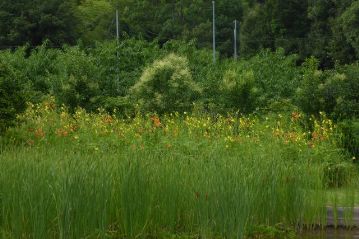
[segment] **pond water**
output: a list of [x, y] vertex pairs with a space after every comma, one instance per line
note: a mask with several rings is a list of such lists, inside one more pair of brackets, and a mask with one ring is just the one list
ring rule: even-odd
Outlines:
[[298, 239], [359, 239], [359, 230], [350, 230], [336, 229], [338, 230], [332, 229], [328, 229], [324, 231], [316, 231], [304, 232], [299, 235], [298, 234]]

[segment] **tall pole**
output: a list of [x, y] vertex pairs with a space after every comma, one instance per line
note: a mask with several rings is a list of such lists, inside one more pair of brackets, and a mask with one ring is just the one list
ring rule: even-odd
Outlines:
[[119, 40], [119, 12], [117, 8], [116, 10], [116, 38], [118, 42]]
[[215, 1], [212, 1], [213, 9], [213, 62], [215, 65], [216, 61], [216, 39], [215, 35], [216, 31], [215, 24]]
[[234, 59], [237, 59], [238, 58], [237, 47], [237, 20], [235, 20], [234, 23]]

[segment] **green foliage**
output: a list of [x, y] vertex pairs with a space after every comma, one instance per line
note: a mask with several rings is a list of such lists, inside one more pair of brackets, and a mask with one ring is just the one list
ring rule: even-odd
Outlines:
[[24, 84], [22, 84], [18, 77], [12, 68], [5, 62], [0, 59], [0, 136], [5, 132], [7, 128], [14, 125], [17, 114], [22, 112], [25, 108], [25, 99]]
[[324, 84], [323, 88], [324, 110], [334, 118], [337, 119], [348, 119], [359, 116], [359, 97], [357, 93], [359, 90], [359, 65], [356, 64], [343, 67], [337, 68], [335, 72], [329, 77]]
[[2, 0], [0, 14], [0, 47], [10, 47], [23, 45], [28, 42], [31, 46], [41, 45], [44, 40], [48, 39], [50, 43], [56, 46], [60, 46], [65, 43], [75, 43], [78, 36], [75, 29], [78, 22], [75, 16], [74, 10], [76, 2], [75, 0], [55, 0], [47, 1], [41, 0], [33, 1], [21, 0], [17, 1], [7, 0]]
[[250, 113], [254, 111], [256, 106], [257, 106], [256, 101], [259, 94], [258, 90], [255, 86], [255, 80], [253, 71], [249, 71], [240, 73], [237, 69], [228, 69], [223, 77], [223, 93], [224, 97], [227, 97], [227, 105], [233, 109], [238, 110], [242, 113]]
[[332, 161], [334, 162], [326, 162], [324, 165], [324, 181], [326, 185], [327, 188], [338, 188], [345, 187], [348, 185], [352, 184], [357, 178], [355, 177], [357, 168], [353, 167], [353, 165], [350, 161], [346, 162]]
[[79, 34], [81, 39], [85, 45], [91, 45], [97, 41], [101, 41], [106, 40], [113, 38], [112, 32], [108, 30], [109, 28], [115, 12], [108, 0], [85, 0], [79, 2], [81, 3], [77, 6], [75, 14], [78, 19], [78, 29], [76, 29]]
[[339, 18], [339, 23], [342, 29], [348, 43], [355, 49], [356, 53], [357, 59], [359, 58], [359, 9], [359, 2], [357, 1], [353, 1], [350, 7], [347, 8]]
[[42, 102], [47, 95], [51, 93], [54, 78], [53, 80], [52, 76], [56, 73], [56, 59], [60, 51], [56, 49], [48, 49], [48, 44], [46, 41], [44, 44], [32, 50], [31, 53], [28, 57], [24, 57], [25, 62], [21, 69], [17, 69], [25, 74], [26, 80], [31, 86], [32, 94], [31, 101], [37, 103]]
[[224, 73], [227, 66], [226, 61], [222, 62], [217, 58], [218, 64], [213, 65], [213, 58], [212, 51], [204, 48], [200, 49], [196, 47], [197, 43], [193, 40], [189, 42], [181, 41], [170, 41], [166, 43], [162, 49], [169, 53], [173, 52], [182, 56], [186, 56], [188, 60], [190, 70], [192, 74], [193, 80], [202, 88], [202, 92], [200, 102], [196, 105], [200, 106], [207, 112], [211, 111], [213, 113], [220, 112], [224, 111], [222, 103], [222, 96], [220, 88], [221, 83], [220, 79], [222, 78]]
[[94, 59], [96, 66], [101, 69], [101, 79], [103, 82], [106, 95], [124, 97], [128, 95], [130, 87], [132, 87], [139, 79], [145, 67], [151, 63], [163, 53], [159, 48], [158, 44], [155, 42], [150, 43], [143, 40], [125, 39], [118, 44], [114, 41], [105, 42], [96, 44], [96, 47], [89, 51], [89, 56]]
[[[244, 60], [230, 62], [225, 64], [224, 68], [224, 89], [229, 88], [225, 86], [227, 84], [232, 85], [232, 93], [226, 91], [220, 96], [223, 98], [227, 98], [227, 104], [240, 104], [246, 113], [252, 112], [255, 109], [266, 108], [276, 102], [279, 102], [285, 100], [290, 101], [293, 97], [295, 90], [299, 84], [299, 79], [301, 78], [299, 69], [295, 66], [296, 57], [295, 55], [289, 56], [285, 56], [284, 51], [280, 49], [274, 53], [267, 50], [262, 51], [261, 53], [248, 59]], [[237, 79], [237, 84], [234, 84], [235, 78]]]
[[[0, 156], [0, 175], [0, 190], [1, 200], [0, 229], [5, 238], [37, 237], [42, 238], [96, 238], [100, 237], [119, 238], [168, 238], [173, 236], [188, 235], [192, 238], [244, 238], [292, 238], [293, 233], [287, 226], [299, 227], [326, 222], [327, 213], [323, 210], [328, 204], [326, 185], [323, 181], [328, 162], [342, 162], [347, 158], [331, 140], [332, 134], [326, 139], [314, 141], [315, 147], [308, 147], [307, 133], [299, 127], [300, 115], [295, 120], [289, 115], [271, 116], [267, 118], [222, 116], [208, 117], [195, 117], [188, 113], [185, 117], [175, 114], [158, 117], [141, 114], [125, 120], [103, 111], [93, 114], [79, 108], [72, 115], [65, 107], [57, 108], [52, 100], [39, 105], [30, 105], [24, 114], [18, 116], [24, 123], [10, 130], [9, 145], [3, 147]], [[358, 187], [354, 180], [342, 192], [342, 196], [338, 203], [351, 202], [348, 206], [353, 208]], [[343, 168], [347, 174], [353, 167]], [[319, 123], [318, 130], [325, 126]], [[241, 129], [235, 133], [234, 128]]]
[[267, 50], [262, 51], [257, 55], [243, 62], [243, 69], [251, 69], [254, 73], [258, 86], [264, 94], [263, 97], [265, 97], [267, 101], [274, 101], [278, 100], [282, 98], [291, 98], [293, 95], [295, 90], [299, 83], [299, 76], [300, 74], [296, 65], [297, 56], [295, 55], [286, 56], [283, 49], [279, 49], [273, 53]]
[[129, 88], [135, 84], [141, 75], [144, 67], [164, 52], [160, 50], [156, 42], [151, 43], [141, 40], [128, 39], [121, 41], [118, 45], [113, 41], [96, 44], [94, 48], [85, 50], [79, 46], [75, 47], [66, 47], [62, 50], [48, 48], [48, 42], [31, 50], [25, 47], [12, 51], [1, 51], [0, 58], [13, 68], [17, 73], [18, 78], [29, 86], [27, 89], [30, 102], [40, 102], [50, 94], [56, 96], [58, 102], [66, 105], [73, 109], [80, 106], [89, 110], [94, 110], [99, 107], [103, 107], [109, 110], [117, 109], [120, 111], [126, 111], [129, 105], [128, 99], [127, 99]]
[[[187, 57], [189, 63], [188, 65], [192, 73], [194, 81], [198, 83], [205, 84], [211, 84], [207, 81], [211, 80], [206, 75], [208, 71], [212, 70], [216, 67], [213, 64], [213, 58], [212, 51], [204, 48], [200, 49], [196, 46], [197, 42], [193, 40], [189, 42], [183, 41], [170, 41], [165, 44], [162, 49], [168, 53], [173, 53]], [[221, 63], [218, 64], [221, 65]]]
[[[273, 41], [273, 37], [270, 31], [270, 26], [267, 18], [269, 18], [262, 5], [256, 4], [255, 6], [249, 9], [241, 25], [240, 30], [240, 53], [245, 56], [251, 56], [258, 52], [258, 49], [274, 49]], [[258, 27], [252, 27], [256, 25]]]
[[59, 53], [56, 58], [55, 67], [55, 75], [53, 75], [51, 93], [56, 96], [59, 103], [69, 106], [72, 110], [79, 106], [88, 110], [92, 110], [96, 109], [98, 97], [101, 95], [101, 70], [96, 66], [94, 58], [88, 55], [78, 47], [71, 48], [65, 48], [65, 50]]
[[[41, 45], [44, 40], [48, 39], [50, 46], [60, 47], [64, 44], [73, 45], [77, 40], [88, 46], [94, 46], [97, 42], [115, 38], [115, 11], [119, 8], [120, 18], [120, 33], [122, 37], [127, 36], [143, 39], [150, 42], [157, 41], [162, 46], [173, 40], [181, 40], [188, 41], [195, 39], [196, 46], [207, 49], [212, 47], [212, 5], [210, 1], [198, 0], [164, 1], [144, 0], [140, 2], [129, 0], [53, 0], [49, 1], [41, 0], [30, 2], [23, 0], [15, 1], [3, 0], [0, 12], [0, 47], [8, 48], [28, 43], [32, 46]], [[218, 55], [226, 57], [233, 56], [233, 21], [238, 19], [240, 34], [240, 54], [244, 56], [253, 56], [261, 50], [283, 48], [287, 54], [298, 54], [301, 61], [313, 55], [319, 59], [321, 67], [333, 67], [335, 62], [352, 63], [358, 59], [358, 2], [354, 0], [330, 1], [318, 1], [312, 0], [306, 1], [260, 0], [256, 1], [240, 0], [222, 0], [216, 2], [216, 34]]]
[[328, 71], [321, 71], [317, 70], [318, 66], [318, 61], [311, 57], [304, 65], [304, 77], [300, 87], [297, 90], [297, 104], [301, 107], [303, 111], [309, 114], [317, 114], [321, 111], [325, 112], [333, 118], [338, 120], [343, 119], [348, 119], [358, 116], [359, 109], [358, 98], [359, 82], [358, 77], [359, 69], [358, 64], [354, 64], [340, 67], [334, 70]]
[[320, 103], [320, 89], [318, 89], [319, 85], [322, 84], [324, 76], [323, 77], [323, 72], [318, 70], [319, 63], [316, 58], [312, 57], [312, 58], [307, 59], [303, 66], [303, 79], [300, 85], [296, 91], [296, 102], [300, 107], [303, 111], [309, 115], [313, 115], [313, 114], [317, 115], [322, 109]]
[[150, 66], [145, 69], [139, 81], [131, 88], [131, 93], [142, 110], [146, 112], [154, 112], [161, 113], [178, 111], [179, 112], [189, 111], [193, 102], [200, 92], [199, 86], [193, 81], [191, 73], [188, 66], [188, 61], [186, 58], [178, 56], [174, 54], [170, 54], [161, 60], [157, 60]]
[[[196, 39], [197, 46], [211, 48], [212, 22], [212, 6], [211, 2], [203, 0], [191, 1], [193, 0], [169, 1], [161, 1], [147, 0], [140, 3], [130, 0], [115, 0], [113, 3], [114, 7], [121, 9], [121, 14], [122, 28], [126, 33], [132, 37], [142, 37], [147, 40], [151, 41], [157, 39], [161, 45], [173, 39], [190, 41], [188, 40]], [[228, 56], [232, 55], [233, 23], [235, 19], [240, 20], [242, 13], [242, 2], [233, 0], [216, 1], [216, 20], [218, 48], [221, 54]]]
[[358, 162], [359, 156], [359, 121], [358, 119], [354, 119], [352, 120], [346, 120], [342, 122], [340, 122], [339, 126], [342, 132], [342, 145], [348, 150], [351, 155], [353, 155], [354, 162]]
[[328, 68], [332, 68], [335, 62], [346, 63], [351, 63], [358, 59], [352, 46], [345, 35], [349, 34], [345, 28], [351, 28], [351, 26], [346, 27], [344, 24], [342, 14], [349, 8], [352, 3], [354, 4], [356, 0], [330, 1], [322, 1], [310, 0], [308, 3], [308, 17], [310, 21], [310, 31], [308, 35], [306, 51], [308, 56], [312, 55], [319, 59], [321, 67]]
[[251, 55], [258, 52], [258, 49], [269, 48], [273, 50], [279, 48], [285, 49], [286, 53], [303, 55], [304, 43], [304, 39], [308, 31], [308, 20], [306, 15], [307, 5], [307, 1], [290, 1], [270, 0], [263, 3], [259, 3], [250, 8], [246, 16], [245, 15], [241, 29], [241, 52], [245, 55]]
[[[53, 49], [48, 49], [48, 44], [46, 41], [44, 44], [33, 49], [31, 51], [26, 47], [19, 48], [14, 51], [4, 51], [0, 52], [0, 60], [7, 63], [16, 73], [17, 80], [21, 81], [27, 85], [26, 91], [30, 101], [38, 103], [42, 101], [46, 95], [50, 94], [52, 83], [52, 77], [55, 73], [55, 66], [56, 58], [60, 51]], [[29, 54], [26, 52], [32, 52]]]
[[255, 226], [251, 229], [246, 238], [251, 239], [263, 239], [261, 238], [270, 239], [292, 239], [296, 238], [296, 234], [294, 229], [285, 226], [281, 224], [278, 224], [274, 226], [264, 226], [266, 225], [259, 226]]
[[[359, 108], [358, 98], [359, 86], [359, 81], [358, 77], [359, 73], [359, 68], [357, 63], [352, 65], [340, 66], [334, 70], [326, 71], [318, 71], [318, 61], [314, 58], [312, 58], [307, 60], [303, 67], [304, 75], [301, 85], [297, 90], [296, 95], [296, 103], [303, 111], [309, 115], [317, 115], [318, 117], [319, 112], [324, 112], [339, 123], [342, 133], [339, 139], [341, 142], [343, 147], [348, 150], [348, 152], [357, 157], [358, 153], [358, 133], [356, 119], [358, 118]], [[336, 167], [330, 166], [334, 171]]]

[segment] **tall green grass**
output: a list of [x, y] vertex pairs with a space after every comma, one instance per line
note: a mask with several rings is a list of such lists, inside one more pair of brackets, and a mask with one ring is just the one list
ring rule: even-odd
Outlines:
[[[5, 147], [0, 155], [0, 235], [4, 238], [166, 238], [177, 235], [201, 238], [243, 238], [251, 232], [252, 228], [259, 225], [272, 226], [281, 223], [299, 228], [325, 224], [326, 214], [325, 207], [328, 203], [327, 186], [325, 182], [327, 166], [322, 160], [330, 158], [343, 158], [342, 154], [334, 147], [319, 145], [315, 148], [284, 142], [264, 130], [267, 123], [258, 123], [248, 132], [242, 127], [239, 132], [245, 136], [229, 140], [224, 125], [208, 137], [202, 136], [207, 133], [203, 128], [193, 126], [194, 120], [185, 119], [186, 124], [178, 118], [170, 118], [158, 128], [138, 119], [125, 124], [136, 132], [123, 138], [121, 132], [105, 135], [97, 135], [94, 128], [81, 128], [76, 130], [77, 138], [57, 138], [48, 134], [29, 146]], [[356, 199], [353, 187], [356, 181], [354, 175], [340, 196], [354, 203]], [[83, 122], [96, 125], [96, 116], [82, 116]], [[32, 127], [42, 125], [42, 121], [37, 118], [38, 125], [31, 123]], [[174, 130], [164, 130], [168, 126]], [[115, 130], [121, 127], [112, 125]], [[57, 121], [51, 121], [54, 126]], [[79, 117], [78, 124], [82, 124]]]

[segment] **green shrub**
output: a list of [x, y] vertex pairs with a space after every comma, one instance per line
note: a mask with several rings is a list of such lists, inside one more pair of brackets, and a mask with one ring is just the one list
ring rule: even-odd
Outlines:
[[188, 58], [189, 66], [194, 81], [199, 84], [202, 90], [200, 102], [196, 106], [206, 113], [216, 114], [217, 113], [224, 113], [223, 96], [220, 89], [221, 81], [218, 79], [221, 79], [227, 67], [228, 60], [217, 59], [217, 64], [213, 64], [213, 54], [211, 50], [205, 48], [199, 49], [196, 40], [192, 40], [188, 42], [184, 41], [173, 40], [168, 42], [163, 46], [163, 50], [168, 53], [174, 53]]
[[58, 49], [51, 49], [47, 48], [47, 41], [44, 44], [32, 50], [30, 55], [28, 57], [24, 57], [25, 61], [25, 69], [21, 69], [24, 73], [27, 80], [31, 85], [33, 92], [33, 96], [31, 100], [33, 102], [39, 103], [43, 101], [51, 91], [53, 76], [56, 72], [55, 66], [56, 68], [56, 57], [62, 52]]
[[21, 112], [25, 109], [25, 96], [24, 87], [15, 72], [4, 62], [0, 60], [0, 135], [4, 133], [8, 127], [12, 126], [15, 122], [17, 114]]
[[324, 164], [324, 182], [326, 187], [329, 188], [338, 188], [346, 186], [351, 184], [353, 179], [358, 175], [354, 172], [356, 168], [351, 163], [347, 162], [327, 162], [325, 163]]
[[153, 64], [145, 69], [139, 81], [132, 87], [131, 92], [132, 96], [138, 104], [141, 110], [145, 111], [161, 113], [179, 111], [177, 112], [189, 111], [193, 102], [200, 93], [200, 87], [193, 81], [191, 73], [188, 66], [188, 61], [186, 58], [178, 56], [174, 54], [170, 54], [161, 60], [156, 60]]
[[[224, 101], [232, 107], [238, 105], [247, 113], [251, 112], [256, 109], [266, 109], [276, 102], [287, 101], [290, 105], [295, 94], [295, 90], [299, 85], [301, 75], [298, 67], [296, 67], [297, 55], [286, 56], [283, 49], [278, 49], [275, 53], [268, 50], [264, 50], [257, 55], [247, 59], [243, 59], [239, 61], [228, 60], [227, 62], [222, 63], [223, 81], [224, 85], [220, 88], [228, 89], [225, 82], [230, 78], [237, 78], [237, 86], [233, 88], [232, 93], [225, 90], [222, 94]], [[240, 90], [240, 88], [248, 88], [245, 90]]]
[[336, 74], [326, 82], [326, 92], [334, 92], [332, 99], [336, 101], [333, 104], [332, 117], [339, 120], [344, 119], [358, 118], [359, 116], [359, 63], [354, 63], [356, 64], [341, 66], [336, 68]]
[[359, 65], [357, 64], [337, 67], [336, 69], [332, 70], [322, 71], [318, 70], [318, 61], [313, 58], [307, 60], [303, 67], [304, 75], [301, 85], [297, 90], [296, 95], [297, 103], [305, 113], [316, 115], [321, 111], [325, 112], [335, 120], [349, 119], [358, 116], [359, 110], [358, 96], [357, 92], [359, 92]]
[[57, 49], [47, 49], [47, 42], [44, 42], [44, 44], [31, 50], [27, 46], [19, 48], [14, 51], [4, 51], [0, 52], [0, 59], [16, 72], [16, 78], [22, 82], [27, 84], [28, 86], [27, 90], [28, 96], [32, 96], [27, 100], [29, 100], [35, 103], [39, 103], [43, 101], [47, 96], [50, 92], [53, 78], [53, 75], [56, 74], [54, 64], [56, 62], [56, 58], [61, 51]]
[[353, 156], [354, 157], [354, 161], [358, 161], [356, 160], [359, 159], [359, 122], [358, 118], [353, 120], [346, 120], [340, 123], [339, 126], [341, 130], [342, 134], [342, 144]]
[[306, 61], [303, 65], [303, 78], [301, 82], [300, 81], [300, 86], [296, 89], [295, 98], [296, 103], [303, 111], [309, 115], [317, 115], [322, 110], [320, 102], [321, 101], [320, 96], [320, 88], [319, 88], [324, 81], [325, 76], [322, 71], [318, 71], [319, 61], [313, 57], [306, 60]]
[[52, 77], [52, 93], [56, 98], [59, 104], [64, 104], [70, 107], [71, 110], [79, 106], [88, 110], [93, 110], [97, 108], [98, 98], [101, 94], [101, 70], [96, 66], [94, 58], [90, 56], [78, 47], [70, 47], [59, 53], [56, 59], [55, 66], [55, 71]]
[[259, 90], [255, 85], [255, 80], [253, 71], [250, 70], [245, 72], [240, 72], [236, 69], [230, 69], [225, 72], [223, 79], [223, 96], [227, 98], [226, 105], [233, 109], [238, 110], [242, 113], [250, 113], [254, 111], [257, 105], [258, 98], [259, 94]]
[[95, 66], [101, 70], [101, 88], [104, 95], [112, 97], [118, 97], [116, 96], [124, 97], [128, 95], [130, 89], [137, 81], [140, 77], [145, 67], [150, 64], [164, 52], [160, 50], [158, 44], [155, 42], [147, 42], [143, 40], [129, 39], [125, 39], [118, 44], [114, 41], [109, 41], [95, 44], [97, 46], [89, 51], [89, 57], [93, 58]]
[[359, 32], [358, 28], [359, 18], [359, 2], [357, 1], [350, 1], [352, 2], [351, 6], [349, 6], [337, 20], [337, 23], [342, 30], [345, 36], [347, 42], [355, 49], [357, 58], [358, 60], [359, 52]]
[[240, 62], [242, 69], [246, 71], [249, 70], [253, 71], [257, 88], [261, 89], [263, 98], [267, 100], [262, 103], [268, 103], [282, 99], [291, 99], [295, 93], [295, 89], [299, 86], [301, 75], [298, 67], [296, 66], [297, 56], [293, 55], [286, 56], [283, 49], [279, 49], [274, 52], [267, 50], [263, 51], [251, 58]]
[[225, 105], [231, 109], [240, 108], [243, 113], [250, 113], [257, 109], [267, 109], [277, 102], [281, 102], [285, 101], [289, 104], [293, 104], [292, 100], [295, 93], [295, 89], [299, 86], [301, 75], [298, 67], [296, 67], [297, 55], [285, 56], [284, 50], [280, 49], [275, 52], [264, 50], [259, 54], [248, 59], [243, 59], [239, 61], [229, 60], [220, 63], [221, 66], [217, 66], [217, 71], [220, 72], [223, 79], [219, 88], [223, 89], [220, 98], [215, 99], [223, 101]]

